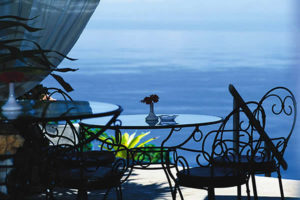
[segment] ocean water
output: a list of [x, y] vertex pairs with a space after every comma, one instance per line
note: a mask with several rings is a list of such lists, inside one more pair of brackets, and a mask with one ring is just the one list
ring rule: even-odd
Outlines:
[[[121, 105], [124, 109], [123, 114], [138, 114], [147, 113], [149, 108], [139, 102], [142, 98], [154, 93], [159, 95], [160, 100], [155, 106], [155, 113], [179, 113], [202, 114], [225, 116], [232, 110], [232, 98], [228, 90], [228, 84], [233, 83], [245, 100], [257, 100], [268, 90], [276, 86], [284, 86], [290, 88], [298, 97], [299, 83], [297, 78], [299, 74], [297, 67], [298, 58], [296, 52], [297, 46], [293, 38], [293, 33], [286, 31], [224, 31], [202, 30], [148, 30], [126, 29], [119, 30], [103, 29], [88, 29], [82, 36], [68, 56], [80, 59], [75, 62], [64, 61], [59, 67], [69, 67], [80, 68], [77, 72], [62, 74], [67, 82], [71, 84], [75, 90], [69, 94], [75, 99], [109, 102]], [[300, 179], [300, 174], [298, 168], [300, 164], [299, 153], [299, 121], [285, 153], [285, 157], [289, 165], [288, 171], [283, 171], [283, 178]], [[164, 137], [164, 132], [152, 131], [149, 137], [160, 136], [155, 142], [159, 143]], [[57, 86], [56, 82], [48, 77], [43, 83], [48, 86]], [[132, 133], [137, 130], [127, 130]], [[174, 144], [178, 142], [175, 137]], [[182, 140], [179, 136], [177, 140]]]

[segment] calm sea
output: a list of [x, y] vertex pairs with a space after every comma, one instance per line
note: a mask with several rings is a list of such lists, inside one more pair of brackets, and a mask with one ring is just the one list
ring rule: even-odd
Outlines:
[[[284, 31], [274, 31], [270, 32], [258, 31], [248, 31], [178, 30], [114, 30], [88, 29], [81, 37], [69, 55], [80, 60], [73, 62], [63, 62], [60, 67], [70, 67], [79, 68], [79, 71], [62, 75], [76, 90], [70, 94], [74, 99], [110, 102], [121, 105], [124, 109], [124, 114], [148, 113], [148, 107], [140, 103], [141, 98], [154, 93], [160, 95], [160, 101], [155, 106], [156, 113], [179, 113], [206, 114], [224, 116], [232, 109], [232, 98], [227, 88], [230, 83], [234, 84], [245, 100], [257, 100], [268, 90], [276, 86], [284, 86], [289, 88], [298, 95], [297, 78], [298, 77], [296, 47], [292, 32]], [[300, 142], [299, 129], [299, 122], [286, 151], [285, 157], [289, 165], [288, 171], [283, 171], [283, 178], [300, 179], [300, 174], [298, 168], [300, 161], [299, 157], [300, 151], [298, 147]], [[162, 133], [153, 131], [149, 137], [159, 136], [157, 143], [164, 137]], [[56, 86], [56, 82], [49, 78], [43, 82], [48, 86]], [[129, 130], [130, 134], [136, 130]]]

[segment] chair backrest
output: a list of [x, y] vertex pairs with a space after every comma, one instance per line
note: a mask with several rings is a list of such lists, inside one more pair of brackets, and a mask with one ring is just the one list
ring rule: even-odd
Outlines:
[[[122, 176], [120, 180], [121, 183], [125, 182], [129, 177], [133, 169], [132, 167], [133, 159], [132, 153], [126, 146], [121, 143], [121, 130], [117, 129], [114, 136], [105, 132], [104, 133], [105, 128], [100, 128], [95, 125], [91, 125], [80, 123], [80, 134], [88, 138], [94, 137], [97, 142], [98, 148], [96, 151], [90, 151], [93, 152], [100, 152], [105, 153], [104, 155], [109, 155], [109, 153], [114, 156], [114, 160], [110, 160], [110, 162], [101, 162], [107, 160], [107, 156], [104, 156], [102, 159], [98, 154], [98, 157], [94, 158], [95, 160], [99, 159], [102, 160], [99, 164], [93, 167], [99, 167], [108, 164], [110, 164], [113, 172], [118, 174]], [[113, 123], [116, 127], [119, 121]]]
[[57, 99], [68, 100], [72, 100], [71, 96], [62, 90], [58, 88], [50, 87], [52, 88], [44, 87], [43, 85], [39, 84], [29, 91], [27, 92], [23, 95], [17, 98], [23, 100], [27, 100], [31, 99], [32, 100], [53, 100]]
[[[258, 104], [257, 110], [251, 111], [243, 99], [237, 91], [234, 86], [230, 84], [229, 86], [229, 90], [238, 106], [241, 107], [241, 108], [246, 115], [249, 120], [251, 125], [256, 129], [259, 135], [259, 140], [263, 141], [266, 145], [267, 148], [270, 153], [272, 153], [272, 157], [276, 158], [278, 161], [279, 165], [281, 165], [286, 171], [287, 167], [287, 164], [283, 157], [283, 156], [279, 149], [274, 144], [272, 140], [267, 133], [264, 128], [265, 128], [265, 112], [264, 112], [263, 117], [263, 122], [258, 121], [255, 117], [259, 116], [258, 112], [256, 111], [259, 110], [264, 110], [264, 109], [261, 105], [261, 103]], [[264, 151], [260, 153], [264, 156], [262, 157], [265, 158], [269, 159], [270, 155], [269, 157]]]
[[[259, 151], [262, 147], [263, 143], [261, 139], [254, 141], [252, 139], [252, 135], [257, 134], [255, 128], [241, 108], [242, 107], [238, 107], [225, 117], [220, 126], [216, 129], [211, 130], [206, 133], [204, 133], [197, 127], [187, 140], [184, 141], [176, 147], [177, 150], [172, 157], [174, 163], [178, 171], [183, 168], [187, 170], [187, 174], [190, 167], [209, 167], [220, 166], [220, 161], [227, 164], [223, 167], [240, 166], [241, 160], [242, 155], [250, 162], [255, 162], [254, 157], [261, 153]], [[235, 114], [239, 114], [241, 120], [238, 126], [233, 126], [233, 122]], [[248, 102], [247, 105], [255, 110], [258, 106], [258, 102]], [[199, 145], [192, 145], [195, 147], [190, 149], [190, 141], [197, 143]], [[239, 140], [235, 140], [234, 135], [237, 131]], [[185, 158], [191, 154], [195, 154], [192, 159]], [[185, 151], [190, 152], [179, 155], [180, 150]], [[196, 135], [200, 133], [201, 137]]]
[[[228, 166], [232, 166], [236, 167], [241, 166], [242, 168], [242, 162], [245, 162], [245, 158], [249, 163], [262, 162], [253, 158], [261, 154], [260, 150], [263, 145], [263, 141], [261, 136], [258, 140], [253, 140], [253, 135], [258, 135], [257, 130], [254, 125], [240, 106], [238, 106], [230, 113], [225, 117], [221, 125], [218, 130], [211, 132], [215, 134], [211, 154], [211, 163], [217, 162], [217, 166], [221, 163], [219, 161], [220, 157], [224, 163]], [[244, 104], [249, 108], [251, 108], [251, 112], [255, 112], [259, 106], [257, 102], [248, 102]], [[233, 121], [234, 121], [237, 114], [239, 115], [240, 122], [238, 125], [234, 125]], [[264, 110], [260, 108], [260, 112], [263, 117], [264, 114]], [[239, 137], [233, 137], [237, 133]], [[210, 136], [208, 133], [206, 137]], [[204, 144], [203, 148], [206, 148]]]
[[[51, 146], [52, 145], [74, 145], [78, 144], [79, 136], [78, 137], [79, 130], [79, 126], [78, 121], [75, 120], [71, 121], [56, 121], [48, 122], [45, 124], [41, 124], [40, 126], [43, 130], [43, 132], [46, 137], [49, 141]], [[52, 87], [51, 88], [43, 87], [42, 85], [38, 85], [36, 91], [34, 90], [31, 91], [31, 96], [36, 97], [42, 98], [42, 100], [49, 101], [56, 101], [57, 99], [61, 99], [65, 101], [73, 101], [73, 100], [70, 95], [69, 95], [61, 89]]]
[[45, 88], [45, 92], [47, 95], [46, 97], [45, 95], [45, 100], [51, 100], [52, 98], [55, 99], [56, 97], [61, 98], [62, 98], [67, 101], [67, 100], [71, 101], [73, 100], [70, 95], [65, 92], [62, 90], [58, 88]]
[[292, 92], [288, 89], [284, 87], [275, 87], [267, 92], [261, 99], [259, 102], [259, 106], [263, 107], [266, 115], [264, 125], [264, 130], [269, 133], [269, 136], [276, 147], [282, 155], [284, 154], [286, 147], [295, 127], [296, 120], [297, 114], [297, 107], [296, 100]]
[[65, 170], [72, 170], [70, 169], [78, 170], [83, 173], [87, 173], [91, 170], [95, 171], [100, 167], [109, 166], [112, 172], [122, 177], [127, 170], [129, 165], [129, 159], [115, 159], [117, 154], [126, 154], [127, 149], [122, 148], [110, 140], [102, 141], [102, 148], [98, 151], [92, 151], [87, 148], [91, 141], [96, 139], [99, 140], [99, 136], [103, 134], [106, 129], [114, 123], [122, 111], [120, 106], [119, 109], [113, 112], [102, 113], [104, 114], [98, 118], [104, 117], [107, 118], [107, 122], [103, 128], [96, 130], [92, 127], [83, 125], [78, 121], [78, 126], [73, 124], [71, 120], [63, 121], [62, 127], [54, 128], [53, 133], [49, 133], [49, 128], [43, 128], [44, 134], [51, 138], [51, 144], [45, 152], [47, 153], [47, 157], [48, 171], [52, 172], [53, 176], [47, 179], [51, 180], [52, 179], [59, 183], [64, 179], [62, 175]]

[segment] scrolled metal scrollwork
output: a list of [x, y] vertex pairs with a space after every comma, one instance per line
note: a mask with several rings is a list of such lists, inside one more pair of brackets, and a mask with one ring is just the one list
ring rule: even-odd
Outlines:
[[[265, 97], [264, 101], [265, 100], [268, 98], [274, 97], [278, 102], [277, 103], [275, 102], [273, 103], [271, 109], [274, 115], [279, 115], [283, 113], [289, 116], [292, 115], [293, 111], [293, 107], [287, 103], [290, 99], [293, 103], [293, 98], [292, 96], [288, 96], [282, 97], [280, 95], [274, 94], [270, 94], [266, 96]], [[289, 110], [286, 109], [289, 108]]]
[[117, 127], [121, 127], [122, 125], [122, 121], [120, 119], [116, 119], [113, 123], [113, 126]]
[[113, 163], [112, 168], [112, 172], [119, 175], [123, 175], [126, 171], [128, 167], [128, 161], [125, 159], [117, 158], [115, 162]]
[[[277, 87], [270, 90], [270, 91], [266, 93], [260, 101], [260, 105], [264, 104], [268, 99], [275, 99], [275, 102], [272, 102], [272, 106], [271, 106], [273, 114], [278, 115], [279, 115], [282, 113], [283, 113], [288, 116], [292, 115], [293, 113], [296, 114], [296, 103], [295, 98], [293, 94], [289, 89], [282, 87]], [[277, 99], [277, 104], [276, 102]], [[287, 109], [288, 107], [288, 111]]]
[[50, 87], [52, 88], [45, 88], [46, 92], [45, 100], [52, 100], [52, 97], [56, 97], [54, 96], [58, 94], [61, 97], [66, 101], [69, 100], [69, 101], [73, 101], [73, 100], [70, 95], [69, 95], [65, 92], [62, 90], [58, 88]]
[[78, 132], [74, 126], [71, 122], [65, 121], [64, 124], [58, 123], [53, 122], [52, 124], [46, 123], [41, 124], [39, 125], [42, 131], [43, 135], [47, 138], [49, 142], [52, 146], [67, 145], [71, 145], [76, 146], [78, 143], [78, 138], [80, 137]]
[[114, 144], [115, 142], [113, 138], [106, 138], [101, 140], [101, 144], [97, 145], [100, 147], [100, 151], [107, 150], [109, 151], [114, 150]]
[[138, 165], [139, 167], [144, 168], [144, 169], [148, 167], [152, 164], [154, 164], [153, 161], [151, 154], [150, 156], [151, 152], [149, 151], [147, 151], [143, 148], [134, 148], [136, 149], [132, 149], [132, 159], [136, 168]]
[[189, 171], [190, 167], [188, 163], [188, 162], [185, 157], [181, 156], [177, 156], [175, 160], [175, 168], [177, 172], [181, 171], [182, 169], [185, 173], [189, 174]]
[[[209, 153], [205, 152], [200, 152], [200, 154], [199, 152], [195, 158], [197, 165], [201, 167], [206, 167], [210, 165], [210, 162], [207, 161], [208, 159], [209, 161], [210, 157]], [[203, 158], [205, 159], [200, 159]], [[207, 162], [205, 162], [206, 160]]]
[[[297, 114], [297, 109], [295, 96], [293, 94], [290, 90], [284, 87], [275, 87], [267, 92], [258, 103], [264, 108], [266, 112], [269, 111], [267, 117], [269, 121], [274, 120], [276, 116], [281, 121], [286, 123], [282, 128], [281, 132], [285, 134], [280, 137], [275, 138], [271, 138], [276, 148], [283, 154], [287, 146], [287, 144], [295, 127], [296, 120]], [[266, 128], [266, 131], [277, 132], [280, 130], [272, 128], [269, 124]], [[269, 151], [267, 148], [264, 150]], [[270, 106], [271, 104], [271, 108], [269, 108]]]
[[[194, 131], [192, 135], [194, 141], [196, 142], [200, 142], [203, 138], [203, 133], [199, 128], [198, 126], [197, 126]], [[197, 135], [199, 135], [198, 137], [197, 139]]]
[[[283, 103], [284, 107], [284, 109], [283, 109], [285, 114], [289, 116], [290, 115], [292, 115], [293, 111], [293, 107], [290, 105], [286, 106], [288, 100], [289, 100], [293, 101], [293, 97], [291, 96], [286, 96], [284, 99]], [[286, 109], [287, 106], [289, 109], [289, 113]]]

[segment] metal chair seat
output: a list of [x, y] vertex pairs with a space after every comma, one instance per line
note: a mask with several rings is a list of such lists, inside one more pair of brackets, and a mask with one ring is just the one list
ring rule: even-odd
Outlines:
[[245, 184], [247, 181], [247, 174], [242, 172], [237, 169], [220, 167], [197, 167], [193, 168], [190, 168], [189, 171], [185, 170], [182, 170], [177, 173], [177, 183], [181, 186], [183, 186], [202, 189], [203, 188], [207, 188], [211, 187], [216, 188], [231, 187], [233, 186]]
[[214, 158], [214, 162], [215, 162], [217, 166], [221, 166], [236, 167], [242, 168], [248, 170], [248, 169], [256, 173], [256, 174], [260, 174], [268, 172], [274, 172], [277, 170], [276, 161], [273, 159], [265, 158], [267, 157], [256, 156], [252, 159], [245, 155], [241, 155], [239, 159], [236, 157], [230, 156], [222, 157], [218, 157]]
[[92, 168], [87, 168], [83, 170], [79, 168], [75, 169], [69, 169], [61, 170], [58, 174], [59, 179], [57, 181], [57, 186], [67, 187], [77, 189], [81, 189], [85, 188], [89, 190], [93, 190], [106, 189], [109, 187], [116, 187], [120, 185], [120, 181], [123, 174], [116, 171], [111, 167], [104, 167], [94, 168], [90, 167]]
[[87, 167], [103, 166], [110, 165], [115, 161], [115, 156], [113, 152], [105, 151], [89, 151], [87, 152], [71, 152], [67, 153], [60, 157], [56, 158], [58, 160], [63, 163], [67, 166], [71, 168], [75, 168], [80, 166], [82, 162], [84, 162], [84, 166]]

